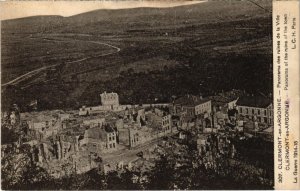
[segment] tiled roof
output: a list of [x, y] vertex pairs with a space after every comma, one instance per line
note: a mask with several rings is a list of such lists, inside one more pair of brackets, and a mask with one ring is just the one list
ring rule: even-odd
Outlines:
[[244, 96], [240, 98], [239, 98], [236, 105], [241, 106], [256, 107], [261, 108], [265, 108], [269, 106], [272, 102], [272, 100], [268, 98], [261, 96]]
[[196, 106], [198, 105], [206, 102], [210, 100], [207, 98], [202, 98], [198, 96], [191, 95], [187, 95], [182, 97], [181, 97], [175, 100], [174, 103], [175, 104], [180, 104], [184, 106]]

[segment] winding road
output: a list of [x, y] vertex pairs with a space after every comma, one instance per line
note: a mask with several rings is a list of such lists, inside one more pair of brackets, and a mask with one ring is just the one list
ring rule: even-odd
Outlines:
[[[8, 82], [1, 85], [3, 87], [4, 87], [8, 85], [12, 85], [20, 82], [29, 78], [33, 75], [37, 74], [40, 72], [56, 66], [60, 64], [54, 64], [52, 65], [46, 66], [33, 70], [18, 77]], [[65, 64], [76, 63], [80, 62], [93, 58], [97, 58], [110, 55], [115, 54], [121, 51], [122, 50], [118, 47], [114, 46], [110, 44], [105, 43], [98, 41], [84, 41], [84, 42], [96, 44], [100, 45], [104, 45], [112, 48], [116, 50], [113, 52], [102, 54], [99, 55], [95, 57], [96, 56], [91, 56], [75, 60], [63, 63]], [[60, 40], [46, 38], [43, 38], [43, 40], [47, 41], [58, 42], [63, 42]], [[69, 39], [69, 41], [82, 41], [84, 40], [79, 40]], [[67, 38], [63, 38], [65, 41], [66, 42], [68, 41]], [[33, 39], [37, 37], [35, 37], [28, 37]], [[79, 35], [80, 37], [80, 33], [75, 35]], [[85, 36], [87, 35], [83, 34], [81, 34]]]

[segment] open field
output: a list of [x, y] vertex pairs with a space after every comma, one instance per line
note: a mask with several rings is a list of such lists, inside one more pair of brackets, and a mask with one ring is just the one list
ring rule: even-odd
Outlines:
[[2, 42], [2, 70], [5, 71], [2, 76], [2, 83], [5, 83], [10, 80], [14, 79], [19, 76], [31, 71], [45, 66], [49, 66], [57, 64], [74, 63], [74, 61], [83, 59], [91, 57], [96, 57], [102, 54], [106, 54], [115, 51], [112, 47], [102, 44], [92, 43], [88, 41], [78, 40], [72, 36], [70, 40], [67, 35], [54, 36], [50, 35], [31, 35], [27, 36], [17, 35], [7, 35]]
[[[122, 103], [128, 103], [153, 102], [156, 97], [162, 102], [169, 101], [170, 96], [188, 93], [207, 95], [223, 90], [247, 88], [247, 92], [268, 94], [272, 92], [272, 42], [271, 1], [260, 2], [261, 8], [247, 1], [211, 1], [197, 5], [161, 9], [153, 8], [142, 8], [118, 10], [99, 10], [70, 17], [44, 16], [2, 21], [2, 46], [6, 48], [2, 53], [2, 85], [7, 82], [25, 73], [41, 67], [55, 65], [51, 70], [44, 70], [37, 75], [11, 86], [3, 88], [2, 95], [2, 105], [6, 107], [13, 102], [25, 106], [30, 100], [37, 99], [39, 104], [39, 109], [66, 108], [77, 108], [83, 104], [88, 105], [98, 104], [100, 100], [99, 93], [104, 90], [118, 92]], [[104, 43], [117, 47], [120, 51], [110, 46], [90, 42]]]

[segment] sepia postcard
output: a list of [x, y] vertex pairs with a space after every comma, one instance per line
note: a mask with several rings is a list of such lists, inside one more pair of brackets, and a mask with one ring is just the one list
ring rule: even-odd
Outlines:
[[0, 1], [1, 40], [1, 190], [8, 190], [295, 190], [300, 189], [299, 154], [300, 65], [299, 60], [299, 0], [191, 0], [163, 1], [141, 0], [45, 1]]

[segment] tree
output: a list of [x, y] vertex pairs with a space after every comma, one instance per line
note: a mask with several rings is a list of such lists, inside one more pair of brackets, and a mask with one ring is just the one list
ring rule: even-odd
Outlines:
[[21, 145], [19, 146], [15, 144], [9, 144], [4, 150], [4, 155], [1, 160], [1, 164], [2, 180], [2, 185], [3, 189], [34, 189], [45, 188], [45, 184], [37, 184], [42, 182], [47, 183], [45, 182], [50, 182], [50, 177], [48, 173], [42, 168], [38, 166], [32, 161], [31, 152], [31, 147], [28, 145]]
[[175, 161], [169, 159], [172, 159], [167, 156], [168, 155], [166, 155], [164, 154], [160, 155], [158, 160], [155, 161], [155, 165], [153, 169], [148, 173], [147, 172], [148, 180], [146, 187], [148, 189], [161, 190], [165, 190], [174, 189], [174, 178], [175, 180], [174, 173]]
[[11, 144], [17, 141], [18, 141], [19, 136], [18, 135], [15, 131], [14, 129], [10, 128], [9, 129], [7, 125], [2, 125], [1, 132], [1, 143], [2, 145]]
[[128, 190], [139, 190], [143, 189], [143, 186], [140, 179], [141, 177], [141, 172], [139, 171], [131, 171], [127, 169], [125, 169], [125, 171], [121, 173], [120, 177], [121, 179], [122, 187], [119, 189]]
[[229, 158], [227, 155], [217, 154], [212, 160], [215, 165], [212, 167], [208, 167], [204, 165], [202, 157], [198, 153], [196, 149], [191, 144], [187, 143], [179, 152], [173, 152], [174, 149], [163, 149], [162, 155], [156, 160], [153, 168], [149, 173], [145, 173], [148, 180], [146, 188], [149, 189], [191, 189], [195, 190], [210, 189], [272, 189], [273, 180], [266, 178], [258, 166], [252, 165], [242, 160]]

